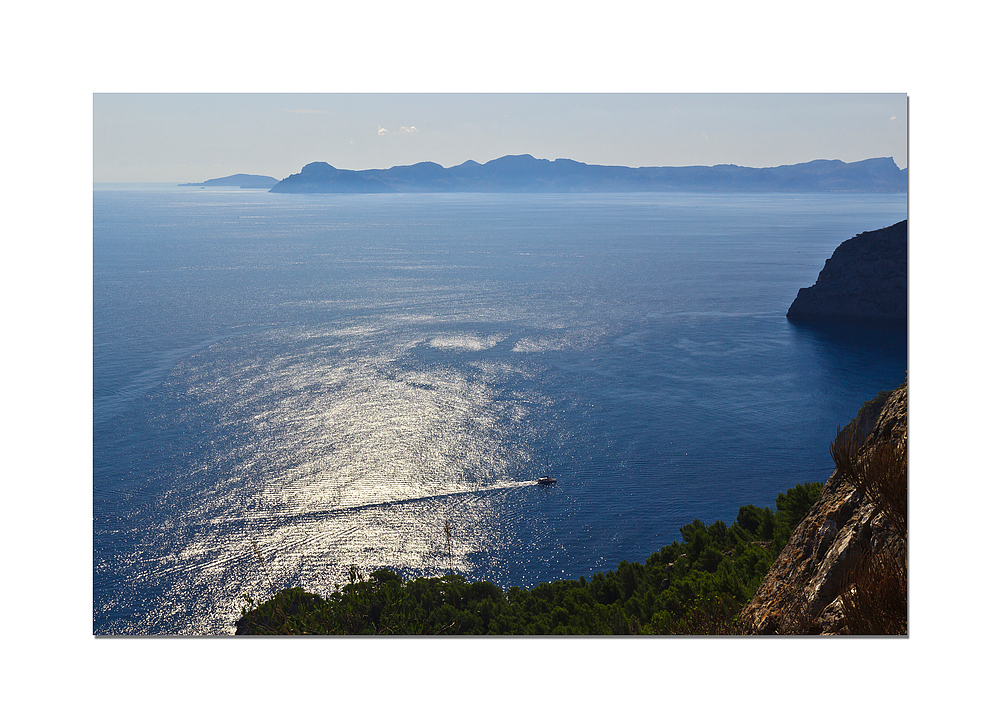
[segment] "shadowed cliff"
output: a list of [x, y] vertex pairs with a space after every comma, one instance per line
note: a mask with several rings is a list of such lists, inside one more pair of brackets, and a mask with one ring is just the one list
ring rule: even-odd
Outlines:
[[826, 263], [813, 286], [800, 289], [786, 315], [789, 319], [800, 321], [864, 321], [891, 324], [905, 324], [907, 319], [907, 220], [892, 226], [871, 232], [864, 232], [840, 244]]

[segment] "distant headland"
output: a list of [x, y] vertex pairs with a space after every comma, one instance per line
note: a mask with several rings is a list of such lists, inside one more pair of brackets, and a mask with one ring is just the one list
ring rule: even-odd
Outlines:
[[235, 174], [225, 177], [213, 179], [198, 183], [184, 183], [177, 186], [218, 187], [238, 187], [244, 189], [269, 189], [279, 182], [273, 177], [262, 175], [240, 174]]
[[568, 159], [546, 160], [523, 154], [505, 156], [483, 164], [470, 160], [449, 169], [431, 161], [386, 169], [352, 170], [338, 169], [325, 162], [314, 162], [280, 181], [260, 175], [237, 175], [183, 186], [232, 186], [266, 188], [275, 193], [353, 193], [528, 192], [645, 192], [668, 191], [719, 192], [844, 192], [901, 193], [907, 190], [907, 170], [898, 168], [890, 156], [848, 163], [838, 160], [817, 160], [798, 164], [761, 168], [732, 165], [669, 167], [635, 167], [591, 165]]

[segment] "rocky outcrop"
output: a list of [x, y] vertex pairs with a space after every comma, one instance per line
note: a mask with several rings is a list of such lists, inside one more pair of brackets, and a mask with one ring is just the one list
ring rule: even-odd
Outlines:
[[[744, 629], [750, 634], [847, 634], [852, 632], [845, 610], [845, 594], [850, 608], [855, 602], [858, 562], [890, 558], [901, 567], [905, 584], [906, 558], [906, 535], [883, 508], [838, 467], [824, 486], [820, 498], [796, 529], [755, 594], [740, 613]], [[857, 453], [862, 457], [888, 445], [902, 449], [904, 459], [907, 434], [907, 385], [905, 381], [901, 387], [866, 404], [852, 423], [838, 435], [840, 444], [853, 435], [861, 445]]]
[[788, 318], [802, 321], [815, 320], [867, 321], [905, 324], [907, 316], [907, 220], [876, 231], [862, 233], [840, 244], [826, 263], [813, 287], [801, 288], [786, 314]]

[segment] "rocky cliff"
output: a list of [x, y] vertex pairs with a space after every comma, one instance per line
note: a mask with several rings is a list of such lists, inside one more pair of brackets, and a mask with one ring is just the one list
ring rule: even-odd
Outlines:
[[[867, 403], [848, 427], [839, 432], [832, 448], [839, 465], [825, 484], [820, 498], [797, 528], [740, 616], [745, 630], [752, 634], [839, 634], [906, 633], [906, 576], [907, 570], [906, 501], [907, 383]], [[902, 493], [895, 493], [896, 509], [883, 500], [887, 486], [902, 486]]]
[[873, 232], [864, 232], [840, 244], [826, 263], [813, 287], [801, 288], [786, 314], [789, 319], [806, 320], [856, 320], [892, 323], [905, 323], [907, 315], [907, 220]]

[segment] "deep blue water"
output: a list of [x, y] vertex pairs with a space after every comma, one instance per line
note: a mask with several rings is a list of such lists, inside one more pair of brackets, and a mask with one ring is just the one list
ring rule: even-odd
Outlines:
[[[906, 333], [793, 325], [783, 317], [799, 287], [809, 286], [840, 241], [906, 218], [905, 195], [722, 195], [676, 194], [294, 196], [185, 188], [94, 193], [94, 633], [231, 633], [244, 593], [264, 597], [273, 587], [297, 585], [323, 593], [344, 582], [349, 565], [393, 568], [405, 576], [442, 574], [448, 569], [443, 524], [453, 522], [455, 571], [508, 588], [613, 569], [623, 560], [639, 561], [679, 536], [678, 528], [694, 519], [732, 521], [743, 503], [774, 507], [774, 496], [799, 482], [825, 480], [832, 470], [827, 444], [866, 399], [902, 383], [906, 368]], [[543, 490], [532, 482], [549, 469], [559, 483]]]

